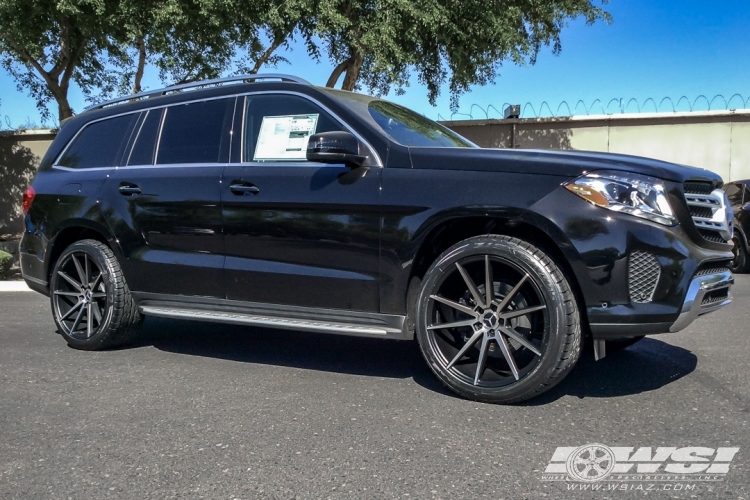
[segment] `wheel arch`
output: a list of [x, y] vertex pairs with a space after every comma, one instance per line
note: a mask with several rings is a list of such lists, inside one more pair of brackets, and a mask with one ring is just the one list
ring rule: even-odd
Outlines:
[[56, 263], [60, 256], [67, 247], [76, 242], [87, 239], [92, 239], [102, 243], [112, 250], [117, 259], [121, 261], [122, 254], [116, 241], [105, 226], [94, 221], [86, 219], [77, 219], [69, 221], [63, 226], [59, 230], [49, 244], [48, 257], [46, 260], [46, 273], [48, 281]]
[[[413, 258], [404, 298], [408, 318], [413, 318], [414, 304], [411, 303], [415, 296], [413, 289], [415, 283], [420, 283], [426, 272], [439, 255], [455, 244], [466, 239], [487, 234], [510, 236], [527, 241], [546, 253], [562, 271], [572, 288], [579, 307], [582, 325], [588, 325], [585, 302], [582, 289], [572, 263], [580, 262], [579, 256], [564, 234], [550, 221], [535, 213], [527, 212], [510, 216], [478, 214], [447, 217], [416, 234], [423, 234]], [[413, 321], [409, 321], [410, 328]]]

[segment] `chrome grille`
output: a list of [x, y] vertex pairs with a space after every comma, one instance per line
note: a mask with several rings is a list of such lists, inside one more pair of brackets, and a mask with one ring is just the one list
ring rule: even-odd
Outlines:
[[731, 208], [724, 192], [720, 189], [713, 189], [713, 185], [709, 182], [689, 181], [683, 184], [685, 197], [691, 217], [700, 234], [705, 240], [716, 243], [728, 243], [732, 238]]
[[632, 253], [629, 260], [629, 290], [631, 301], [638, 303], [646, 303], [651, 302], [661, 273], [661, 268], [655, 256], [650, 253], [637, 251]]
[[695, 276], [702, 276], [721, 273], [730, 271], [731, 260], [719, 260], [717, 261], [710, 261], [702, 263], [698, 268]]

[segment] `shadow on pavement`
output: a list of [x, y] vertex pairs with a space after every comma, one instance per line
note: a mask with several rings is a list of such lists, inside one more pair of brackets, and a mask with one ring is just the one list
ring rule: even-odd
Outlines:
[[[452, 392], [443, 387], [424, 362], [416, 342], [393, 341], [332, 335], [154, 318], [146, 318], [139, 342], [130, 348], [152, 346], [163, 351], [249, 363], [285, 366], [313, 370], [389, 378], [413, 378], [415, 382], [429, 390], [452, 396]], [[566, 395], [580, 397], [618, 397], [656, 390], [694, 371], [697, 364], [697, 357], [688, 350], [651, 338], [647, 338], [623, 351], [610, 354], [603, 360], [595, 363], [591, 352], [586, 351], [570, 374], [558, 386], [523, 405], [546, 405]]]
[[605, 398], [631, 395], [656, 390], [673, 382], [694, 371], [697, 365], [697, 358], [691, 351], [648, 337], [628, 348], [608, 355], [603, 360], [595, 361], [591, 352], [585, 351], [576, 366], [563, 382], [546, 393], [523, 404], [532, 406], [546, 404], [566, 395], [575, 396], [579, 398], [594, 397], [601, 397]]

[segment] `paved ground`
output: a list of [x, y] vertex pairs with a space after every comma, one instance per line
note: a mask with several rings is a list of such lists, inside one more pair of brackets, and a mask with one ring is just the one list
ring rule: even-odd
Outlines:
[[[55, 332], [46, 298], [31, 292], [0, 293], [0, 497], [7, 498], [368, 498], [671, 498], [750, 498], [750, 355], [750, 276], [739, 276], [733, 306], [697, 321], [688, 331], [651, 338], [597, 363], [584, 358], [562, 386], [526, 405], [507, 407], [471, 403], [448, 394], [433, 378], [414, 344], [148, 319], [141, 343], [123, 350], [92, 353], [69, 349]], [[670, 446], [741, 447], [723, 483], [695, 483], [695, 491], [645, 493], [641, 490], [591, 493], [566, 491], [566, 484], [540, 481], [541, 474], [557, 446], [576, 446], [594, 442], [615, 446]]]

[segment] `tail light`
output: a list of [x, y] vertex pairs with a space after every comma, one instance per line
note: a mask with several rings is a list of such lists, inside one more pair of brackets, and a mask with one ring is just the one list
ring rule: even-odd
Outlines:
[[27, 215], [30, 209], [35, 197], [36, 193], [33, 187], [29, 186], [23, 195], [22, 204], [22, 210], [24, 215]]

